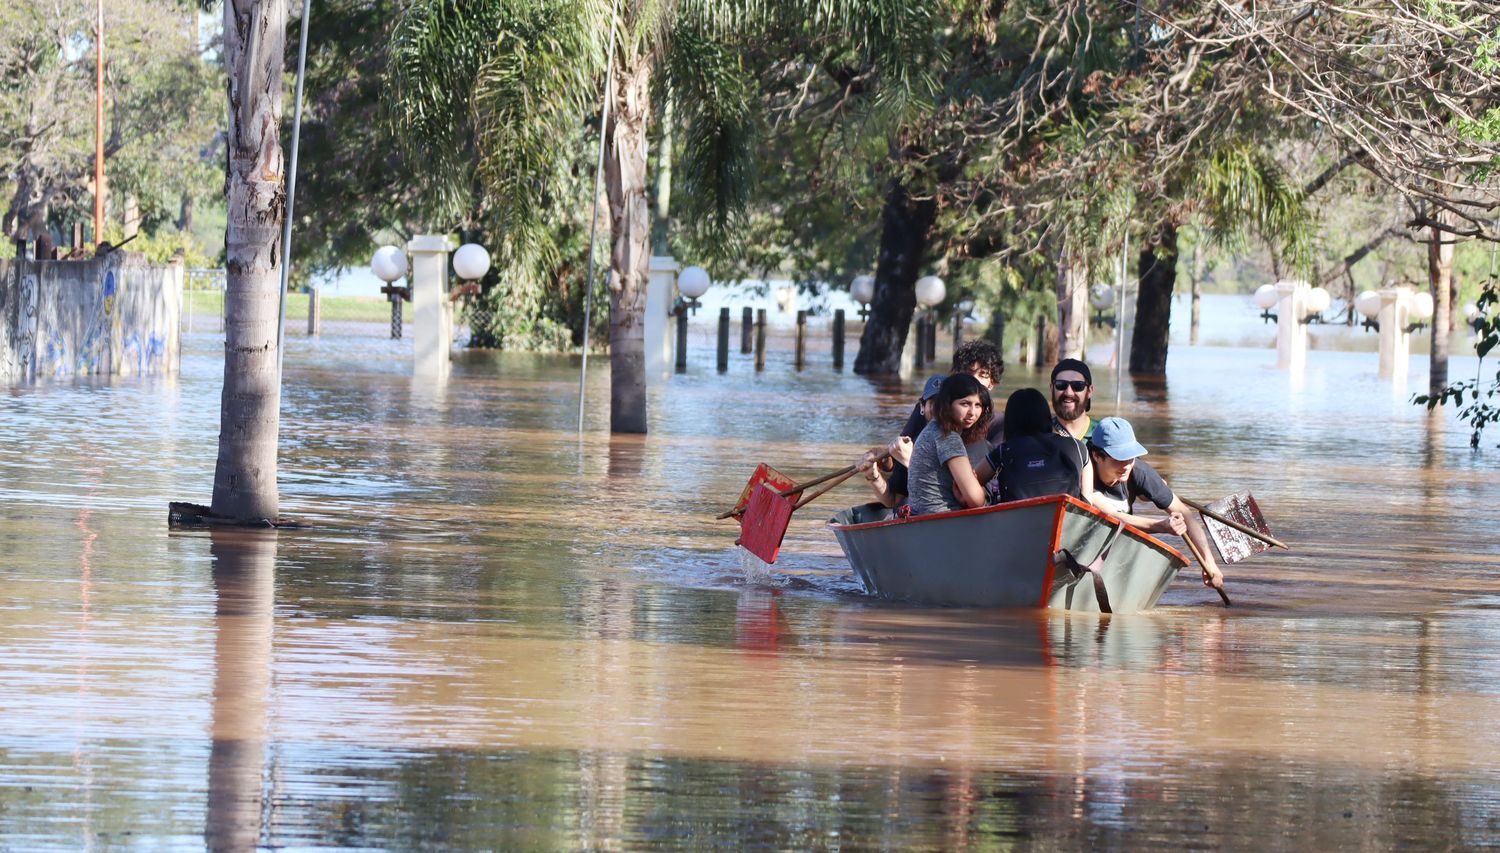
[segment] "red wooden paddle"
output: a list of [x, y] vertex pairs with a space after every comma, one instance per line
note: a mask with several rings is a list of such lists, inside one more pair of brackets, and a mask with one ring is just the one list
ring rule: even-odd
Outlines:
[[[857, 465], [851, 465], [789, 489], [777, 490], [767, 482], [753, 489], [741, 519], [741, 535], [737, 543], [768, 564], [775, 562], [792, 514], [796, 510], [841, 484], [859, 470]], [[824, 484], [822, 488], [793, 500], [810, 486]], [[879, 463], [890, 454], [882, 454], [873, 461]]]

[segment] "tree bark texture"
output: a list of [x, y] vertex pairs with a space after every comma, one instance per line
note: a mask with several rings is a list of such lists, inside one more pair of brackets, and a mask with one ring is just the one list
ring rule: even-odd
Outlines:
[[1056, 277], [1056, 292], [1058, 308], [1058, 331], [1056, 352], [1048, 361], [1053, 363], [1063, 358], [1085, 359], [1088, 328], [1088, 290], [1085, 274], [1086, 269], [1077, 259], [1065, 252], [1059, 255]]
[[[1451, 328], [1450, 321], [1452, 266], [1454, 249], [1453, 236], [1432, 225], [1429, 229], [1428, 261], [1429, 282], [1433, 299], [1434, 310], [1431, 322], [1432, 329], [1429, 386], [1429, 394], [1437, 398], [1448, 384], [1449, 340]], [[1438, 211], [1435, 217], [1441, 221], [1446, 221], [1445, 211]]]
[[1168, 350], [1168, 331], [1178, 255], [1176, 226], [1169, 222], [1162, 224], [1156, 243], [1145, 243], [1138, 257], [1139, 288], [1129, 364], [1131, 374], [1165, 375]]
[[211, 511], [216, 515], [244, 521], [275, 518], [278, 511], [277, 466], [280, 380], [277, 361], [280, 237], [285, 209], [283, 154], [279, 138], [282, 108], [281, 78], [288, 7], [283, 0], [226, 0], [224, 7], [224, 61], [229, 81], [225, 325], [226, 347], [219, 444]]
[[648, 428], [644, 355], [644, 321], [650, 258], [651, 219], [647, 184], [648, 130], [651, 113], [650, 100], [651, 61], [649, 55], [629, 59], [616, 73], [605, 163], [605, 182], [610, 208], [612, 239], [610, 285], [611, 432], [645, 434]]
[[902, 354], [916, 305], [915, 284], [926, 254], [929, 236], [938, 210], [934, 198], [914, 199], [901, 181], [894, 179], [887, 194], [882, 216], [882, 230], [877, 260], [875, 288], [870, 315], [862, 334], [853, 370], [861, 374], [894, 374], [899, 372]]

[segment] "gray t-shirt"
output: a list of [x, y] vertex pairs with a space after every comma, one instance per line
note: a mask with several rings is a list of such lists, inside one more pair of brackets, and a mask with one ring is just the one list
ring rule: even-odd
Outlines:
[[962, 505], [953, 492], [954, 480], [947, 464], [952, 458], [968, 458], [961, 434], [955, 431], [944, 435], [941, 425], [934, 421], [924, 428], [913, 444], [908, 482], [908, 500], [914, 516], [960, 509]]

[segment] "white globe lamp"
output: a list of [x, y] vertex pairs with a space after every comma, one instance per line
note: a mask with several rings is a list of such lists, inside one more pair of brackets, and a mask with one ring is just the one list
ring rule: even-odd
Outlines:
[[866, 305], [872, 301], [875, 289], [875, 280], [873, 276], [865, 274], [857, 276], [851, 281], [850, 290], [851, 298], [862, 305]]
[[1471, 322], [1480, 316], [1480, 311], [1476, 302], [1470, 302], [1465, 304], [1463, 309], [1465, 318], [1471, 321]]
[[407, 258], [404, 252], [399, 247], [387, 245], [379, 248], [375, 251], [370, 264], [371, 271], [379, 278], [388, 283], [396, 280], [406, 275], [408, 266]]
[[468, 281], [474, 281], [483, 278], [490, 268], [491, 258], [487, 250], [478, 244], [468, 243], [458, 248], [453, 254], [452, 261], [454, 271], [461, 280]]
[[1364, 290], [1355, 298], [1355, 309], [1366, 318], [1375, 318], [1381, 309], [1382, 299], [1378, 292], [1370, 290]]
[[942, 279], [936, 276], [929, 275], [918, 279], [915, 286], [916, 296], [918, 303], [925, 307], [931, 307], [939, 304], [944, 300], [946, 293], [946, 288]]
[[1331, 303], [1331, 295], [1325, 288], [1318, 286], [1311, 289], [1306, 298], [1305, 307], [1311, 313], [1320, 314], [1328, 308]]
[[677, 284], [682, 295], [689, 300], [695, 300], [705, 294], [711, 283], [709, 275], [701, 266], [688, 266], [679, 273]]
[[1263, 310], [1268, 310], [1276, 305], [1279, 300], [1279, 293], [1276, 285], [1272, 284], [1266, 284], [1259, 287], [1255, 292], [1253, 297], [1255, 305]]
[[1431, 294], [1427, 292], [1421, 292], [1414, 295], [1411, 302], [1411, 313], [1418, 321], [1425, 321], [1432, 317], [1434, 312], [1434, 302]]
[[1093, 286], [1090, 291], [1090, 304], [1098, 311], [1105, 311], [1114, 304], [1115, 298], [1114, 289], [1107, 284], [1099, 283]]

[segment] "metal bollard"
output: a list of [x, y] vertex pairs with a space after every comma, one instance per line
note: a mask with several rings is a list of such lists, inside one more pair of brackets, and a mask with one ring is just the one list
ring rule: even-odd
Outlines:
[[842, 371], [844, 364], [845, 313], [844, 309], [837, 309], [834, 314], [833, 327], [832, 352], [833, 366], [836, 371]]
[[742, 315], [741, 344], [740, 349], [742, 354], [750, 354], [752, 351], [752, 331], [754, 322], [753, 319], [754, 314], [753, 309], [747, 306], [743, 308]]
[[755, 369], [760, 372], [765, 366], [766, 334], [766, 309], [757, 309], [756, 314], [755, 349]]
[[927, 330], [925, 337], [926, 353], [926, 359], [928, 364], [936, 364], [936, 352], [937, 320], [935, 312], [929, 312], [926, 322]]
[[677, 315], [677, 339], [675, 363], [676, 372], [685, 373], [687, 366], [688, 332], [688, 310], [686, 306], [680, 306]]
[[805, 364], [806, 310], [798, 310], [796, 321], [795, 346], [795, 369], [802, 370]]
[[925, 328], [925, 321], [919, 316], [913, 330], [914, 336], [913, 344], [914, 346], [914, 356], [913, 363], [914, 367], [920, 368], [925, 367], [926, 363]]
[[717, 345], [717, 370], [722, 373], [728, 370], [728, 356], [730, 321], [730, 309], [722, 306], [719, 317]]

